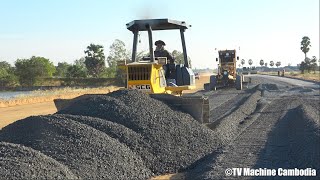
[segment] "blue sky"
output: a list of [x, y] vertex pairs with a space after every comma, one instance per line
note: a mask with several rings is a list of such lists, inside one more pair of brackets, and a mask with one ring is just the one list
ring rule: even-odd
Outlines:
[[[89, 1], [79, 0], [30, 0], [26, 1], [20, 0], [0, 0], [0, 61], [6, 60], [12, 64], [17, 58], [28, 58], [34, 55], [47, 57], [56, 64], [63, 61], [71, 63], [84, 55], [83, 51], [91, 43], [104, 45], [106, 55], [108, 55], [109, 47], [116, 38], [125, 42], [129, 50], [132, 44], [132, 33], [126, 29], [125, 24], [135, 19], [156, 18], [167, 18], [185, 21], [193, 26], [185, 32], [188, 54], [191, 58], [193, 66], [199, 68], [214, 68], [217, 54], [214, 49], [237, 49], [240, 45], [239, 57], [246, 60], [251, 58], [257, 66], [260, 59], [277, 61], [281, 61], [283, 66], [289, 63], [294, 65], [303, 60], [304, 56], [300, 49], [300, 42], [303, 36], [310, 36], [312, 47], [307, 56], [319, 56], [319, 0], [206, 0], [189, 1], [181, 0], [163, 0], [159, 1], [137, 0], [93, 0]], [[178, 32], [162, 31], [155, 33], [154, 40], [161, 39], [165, 41], [170, 52], [175, 49], [182, 50]], [[145, 46], [142, 42], [139, 49], [144, 50]], [[141, 37], [142, 41], [146, 39], [142, 33]]]

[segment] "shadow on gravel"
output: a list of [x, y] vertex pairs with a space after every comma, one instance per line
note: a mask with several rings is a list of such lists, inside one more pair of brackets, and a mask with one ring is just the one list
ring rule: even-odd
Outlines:
[[313, 92], [314, 90], [310, 88], [300, 87], [294, 87], [288, 90], [291, 91], [297, 91], [301, 93], [302, 92]]
[[197, 179], [203, 178], [197, 176], [202, 175], [200, 176], [204, 175], [203, 172], [210, 172], [211, 169], [213, 169], [212, 165], [215, 164], [216, 161], [218, 156], [222, 153], [223, 149], [222, 147], [221, 147], [216, 150], [200, 159], [197, 161], [196, 161], [191, 165], [185, 169], [184, 170], [185, 178], [186, 180], [190, 180], [195, 179], [195, 177], [197, 177]]
[[[319, 178], [320, 168], [320, 141], [319, 126], [315, 123], [319, 119], [314, 119], [309, 116], [310, 113], [306, 113], [306, 106], [300, 104], [298, 107], [288, 110], [284, 117], [278, 121], [273, 130], [268, 135], [268, 139], [265, 148], [261, 150], [259, 158], [253, 168], [256, 169], [262, 168], [275, 169], [277, 175], [287, 173], [277, 168], [288, 169], [292, 169], [296, 168], [305, 170], [303, 172], [308, 174], [312, 173], [311, 169], [316, 169], [317, 173], [317, 177], [313, 177], [316, 179]], [[268, 178], [271, 179], [287, 178], [294, 179], [309, 179], [310, 177], [293, 176], [287, 177], [282, 177], [276, 176]], [[268, 179], [265, 176], [254, 179]]]
[[278, 91], [279, 89], [277, 85], [275, 84], [262, 84], [262, 89], [270, 91], [270, 90], [274, 91]]

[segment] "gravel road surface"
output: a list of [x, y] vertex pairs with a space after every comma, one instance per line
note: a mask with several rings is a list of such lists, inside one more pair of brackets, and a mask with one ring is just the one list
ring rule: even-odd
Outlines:
[[[320, 147], [319, 119], [320, 103], [319, 84], [297, 80], [278, 77], [269, 77], [256, 75], [247, 77], [251, 79], [251, 83], [247, 85], [245, 92], [251, 88], [261, 92], [261, 94], [253, 93], [241, 104], [236, 101], [232, 104], [238, 104], [237, 109], [228, 114], [219, 120], [219, 125], [211, 126], [211, 129], [218, 134], [222, 134], [224, 145], [193, 165], [186, 174], [186, 179], [222, 179], [239, 178], [239, 176], [226, 176], [225, 172], [227, 168], [250, 168], [254, 169], [265, 168], [278, 170], [278, 168], [288, 169], [292, 169], [296, 168], [301, 169], [316, 169], [318, 177], [320, 170]], [[252, 177], [244, 177], [249, 179], [256, 178], [267, 179], [267, 176], [256, 176]], [[228, 102], [236, 97], [243, 98], [242, 91], [238, 95], [231, 97]], [[311, 177], [290, 177], [288, 178], [302, 179]], [[276, 179], [280, 178], [278, 174], [270, 179]], [[226, 93], [234, 93], [233, 90], [226, 90]], [[212, 92], [212, 97], [218, 92]], [[227, 105], [227, 107], [232, 107], [232, 105]], [[229, 112], [224, 109], [223, 112]], [[218, 107], [226, 107], [222, 105]]]

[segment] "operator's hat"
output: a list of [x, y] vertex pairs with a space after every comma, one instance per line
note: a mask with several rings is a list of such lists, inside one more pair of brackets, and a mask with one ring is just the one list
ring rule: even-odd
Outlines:
[[155, 45], [161, 44], [165, 46], [166, 45], [164, 41], [160, 40], [159, 40], [155, 42]]

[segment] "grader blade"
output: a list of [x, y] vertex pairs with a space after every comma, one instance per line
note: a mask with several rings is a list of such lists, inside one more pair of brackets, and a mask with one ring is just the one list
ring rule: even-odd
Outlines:
[[202, 96], [175, 96], [168, 94], [150, 94], [150, 97], [161, 101], [172, 107], [180, 110], [191, 115], [192, 117], [201, 123], [209, 123], [210, 110], [209, 107], [209, 101], [208, 97]]

